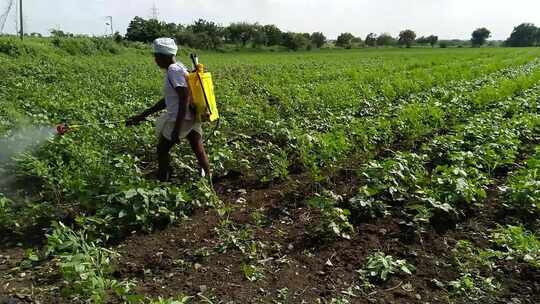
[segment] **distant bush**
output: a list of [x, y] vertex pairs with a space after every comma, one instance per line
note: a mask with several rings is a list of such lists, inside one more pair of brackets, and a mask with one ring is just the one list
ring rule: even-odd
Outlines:
[[91, 39], [95, 45], [98, 51], [106, 52], [114, 54], [117, 54], [121, 52], [121, 45], [115, 41], [109, 38], [95, 37], [93, 38], [91, 38]]
[[34, 49], [24, 44], [19, 40], [15, 38], [4, 38], [0, 40], [0, 52], [9, 56], [16, 57], [23, 55], [33, 55], [36, 53]]
[[90, 39], [86, 38], [76, 38], [78, 39], [70, 38], [63, 38], [57, 37], [52, 39], [52, 43], [54, 46], [65, 51], [71, 55], [80, 55], [78, 54], [86, 55], [90, 55], [96, 53], [96, 49], [94, 43]]
[[91, 55], [99, 53], [109, 53], [116, 54], [120, 53], [122, 49], [120, 45], [109, 38], [93, 37], [56, 37], [52, 39], [52, 44], [56, 47], [72, 55]]

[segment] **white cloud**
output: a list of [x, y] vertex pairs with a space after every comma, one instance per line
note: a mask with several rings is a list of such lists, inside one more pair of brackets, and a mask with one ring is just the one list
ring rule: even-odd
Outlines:
[[[494, 39], [505, 39], [516, 25], [522, 22], [534, 22], [540, 25], [540, 1], [536, 0], [390, 0], [258, 0], [156, 0], [159, 10], [161, 19], [170, 22], [188, 23], [199, 18], [211, 20], [224, 24], [236, 21], [258, 22], [264, 24], [273, 23], [286, 30], [306, 32], [323, 31], [328, 37], [334, 37], [341, 32], [351, 32], [356, 35], [363, 37], [370, 32], [389, 32], [395, 35], [401, 30], [408, 28], [415, 30], [419, 35], [436, 34], [443, 38], [468, 38], [475, 28], [485, 26], [492, 30]], [[103, 34], [105, 30], [105, 15], [113, 15], [118, 31], [124, 32], [133, 16], [149, 17], [154, 0], [63, 0], [49, 1], [25, 0], [26, 14], [25, 25], [29, 31], [46, 33], [48, 29], [58, 27], [70, 32], [98, 34]], [[13, 21], [9, 20], [6, 28], [13, 30]], [[0, 0], [1, 4], [8, 0]]]

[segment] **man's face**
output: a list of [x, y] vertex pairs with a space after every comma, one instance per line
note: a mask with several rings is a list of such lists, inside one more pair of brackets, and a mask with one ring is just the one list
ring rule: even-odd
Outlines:
[[169, 60], [166, 56], [159, 54], [154, 54], [154, 58], [155, 62], [160, 68], [164, 69], [168, 68], [168, 66], [170, 63], [170, 58]]

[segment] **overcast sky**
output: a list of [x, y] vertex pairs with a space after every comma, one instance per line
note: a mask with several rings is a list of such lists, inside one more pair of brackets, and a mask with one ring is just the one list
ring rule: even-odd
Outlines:
[[[185, 24], [199, 18], [215, 21], [224, 25], [237, 21], [258, 22], [262, 24], [276, 24], [283, 30], [302, 32], [321, 31], [330, 38], [335, 38], [340, 32], [350, 32], [363, 38], [370, 32], [380, 33], [388, 32], [396, 36], [400, 30], [411, 28], [419, 35], [437, 34], [441, 39], [457, 38], [468, 39], [473, 29], [484, 26], [492, 31], [493, 39], [506, 39], [517, 24], [524, 22], [531, 22], [540, 25], [540, 0], [366, 0], [165, 0], [24, 0], [25, 23], [26, 31], [47, 34], [49, 29], [58, 28], [68, 32], [101, 35], [105, 33], [105, 16], [113, 15], [115, 30], [124, 33], [130, 20], [135, 16], [149, 18], [152, 14], [152, 6], [156, 1], [160, 20]], [[15, 16], [14, 11], [8, 19], [4, 31], [15, 32]], [[10, 0], [0, 0], [0, 8], [2, 11]]]

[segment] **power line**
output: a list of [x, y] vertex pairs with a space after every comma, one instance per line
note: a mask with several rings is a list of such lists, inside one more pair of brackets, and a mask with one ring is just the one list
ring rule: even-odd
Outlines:
[[9, 0], [8, 3], [7, 7], [2, 15], [0, 15], [0, 33], [3, 33], [4, 29], [10, 13], [13, 7], [14, 3], [14, 1], [13, 0]]

